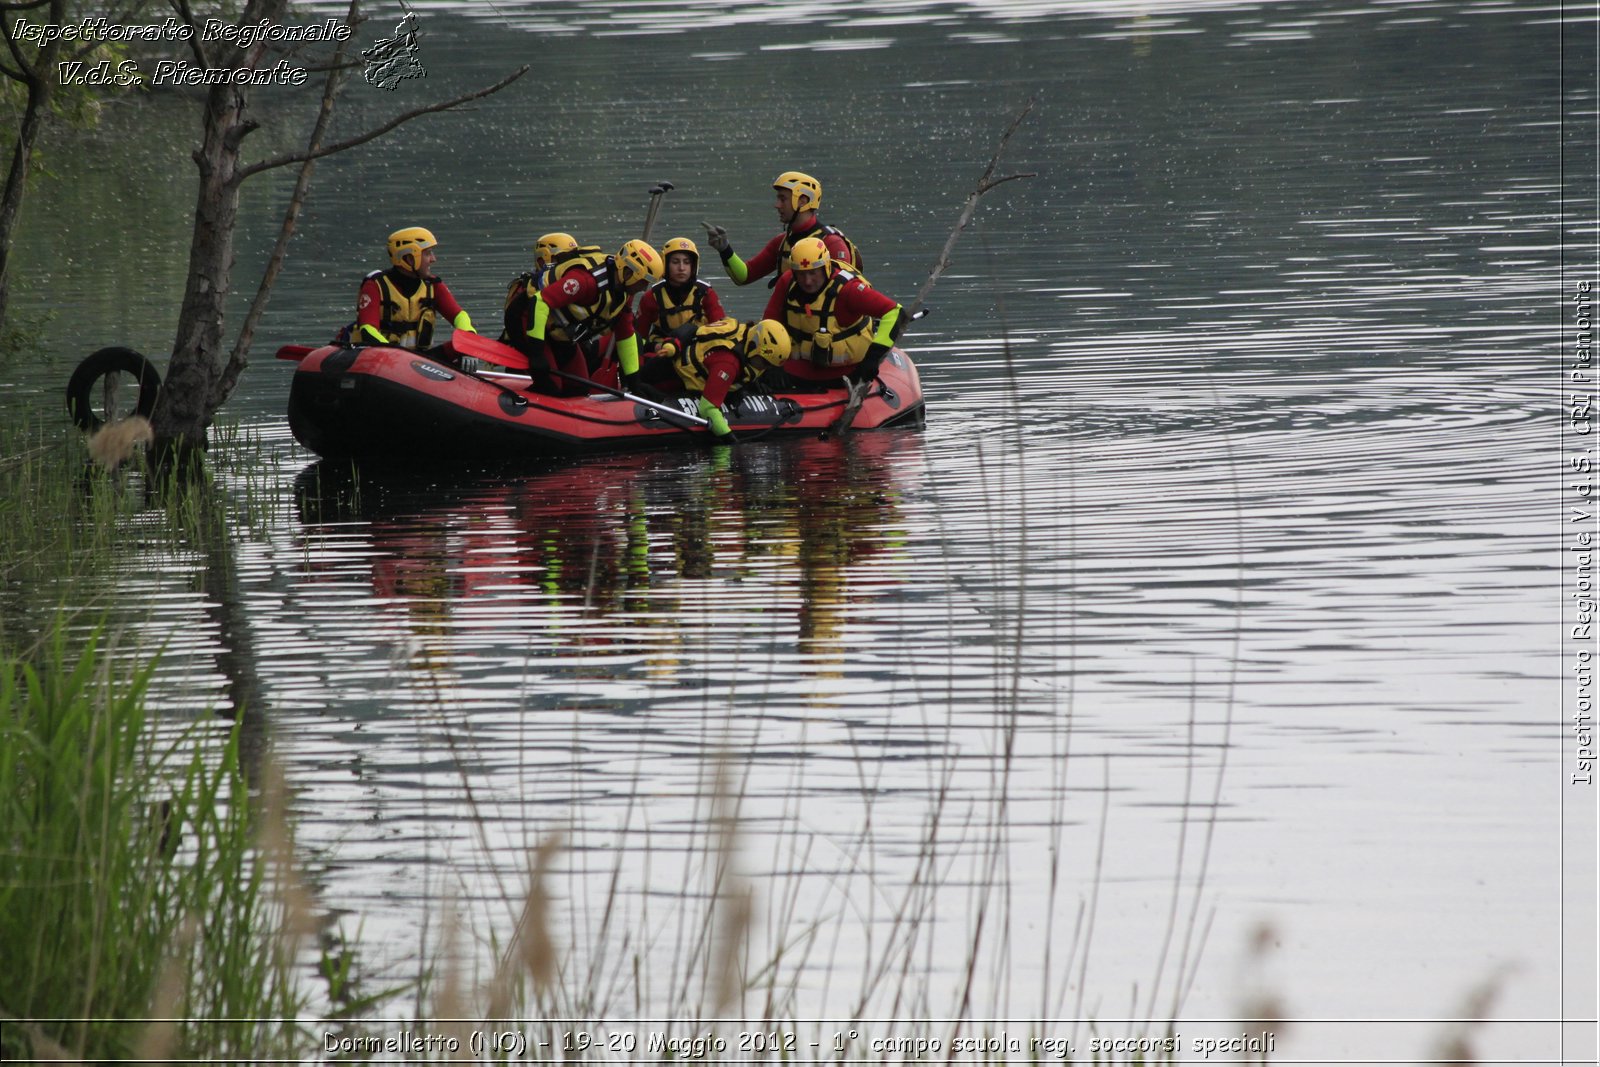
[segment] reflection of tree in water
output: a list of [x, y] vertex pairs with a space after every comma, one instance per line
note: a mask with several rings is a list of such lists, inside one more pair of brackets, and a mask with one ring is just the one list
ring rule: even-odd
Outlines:
[[[677, 455], [641, 454], [599, 458], [528, 473], [494, 475], [451, 489], [419, 485], [416, 475], [352, 477], [330, 463], [308, 468], [299, 481], [302, 520], [313, 538], [321, 524], [365, 522], [375, 594], [405, 603], [416, 635], [442, 655], [450, 627], [451, 606], [471, 598], [512, 594], [563, 609], [658, 629], [683, 610], [668, 610], [672, 580], [699, 582], [762, 572], [764, 580], [792, 566], [799, 636], [811, 655], [842, 659], [841, 634], [849, 568], [882, 552], [900, 497], [893, 452], [921, 444], [914, 434], [880, 433], [835, 440], [790, 441]], [[616, 632], [578, 629], [570, 637], [575, 644], [609, 644]], [[348, 563], [312, 557], [310, 570], [344, 568]]]

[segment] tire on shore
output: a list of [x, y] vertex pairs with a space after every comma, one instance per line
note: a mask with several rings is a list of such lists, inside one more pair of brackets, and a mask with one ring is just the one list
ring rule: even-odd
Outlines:
[[66, 390], [68, 410], [75, 424], [84, 431], [92, 433], [100, 429], [106, 420], [94, 409], [93, 394], [101, 380], [110, 375], [127, 374], [137, 379], [139, 392], [136, 407], [131, 413], [148, 419], [154, 410], [161, 386], [161, 378], [155, 366], [142, 355], [129, 348], [113, 346], [100, 349], [85, 358], [73, 371]]

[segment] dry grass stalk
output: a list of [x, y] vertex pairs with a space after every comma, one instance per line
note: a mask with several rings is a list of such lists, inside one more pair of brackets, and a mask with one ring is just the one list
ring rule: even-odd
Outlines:
[[258, 843], [268, 862], [274, 888], [282, 908], [279, 933], [281, 957], [285, 966], [291, 966], [302, 939], [316, 934], [320, 926], [314, 898], [301, 876], [288, 809], [288, 787], [278, 762], [269, 755], [262, 762], [262, 813]]
[[1441, 1036], [1427, 1062], [1455, 1067], [1464, 1067], [1480, 1062], [1472, 1038], [1485, 1026], [1506, 974], [1506, 970], [1502, 968], [1468, 991], [1457, 1018]]
[[524, 974], [532, 979], [535, 999], [543, 999], [552, 989], [558, 973], [558, 956], [550, 927], [550, 901], [545, 881], [555, 859], [564, 849], [564, 842], [558, 833], [546, 837], [531, 856], [529, 885], [513, 939], [502, 959], [490, 991], [489, 1014], [492, 1019], [510, 1018], [516, 1011], [519, 978]]
[[185, 919], [178, 933], [178, 949], [167, 956], [153, 994], [149, 1021], [134, 1048], [134, 1058], [138, 1061], [162, 1062], [172, 1059], [178, 1052], [179, 1031], [178, 1024], [186, 989], [184, 962], [192, 958], [194, 947], [200, 933], [200, 924], [192, 912]]
[[149, 446], [153, 440], [153, 430], [149, 420], [141, 416], [133, 416], [111, 422], [100, 428], [88, 441], [88, 450], [95, 463], [108, 470], [115, 470], [132, 457], [137, 448]]
[[712, 914], [706, 918], [715, 922], [716, 938], [710, 960], [713, 996], [713, 1017], [726, 1017], [736, 1013], [745, 987], [745, 956], [754, 910], [753, 889], [733, 871], [738, 849], [739, 798], [731, 786], [731, 761], [726, 753], [717, 763], [712, 799], [712, 824], [717, 830], [715, 865], [711, 902]]
[[454, 1039], [454, 1060], [470, 1060], [472, 1056], [470, 1039], [473, 1028], [468, 1022], [472, 1011], [460, 959], [461, 917], [453, 896], [447, 899], [441, 937], [441, 951], [444, 970], [434, 1002], [433, 1019], [440, 1036]]

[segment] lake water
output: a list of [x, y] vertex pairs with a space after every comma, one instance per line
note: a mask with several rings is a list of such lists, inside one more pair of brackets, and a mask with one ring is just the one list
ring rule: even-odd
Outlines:
[[[128, 572], [120, 596], [148, 646], [167, 645], [156, 693], [175, 714], [251, 700], [296, 798], [300, 847], [318, 893], [379, 975], [410, 975], [453, 911], [466, 923], [455, 951], [511, 934], [537, 843], [562, 835], [549, 885], [570, 1002], [619, 1033], [772, 1013], [811, 1040], [857, 1031], [844, 1055], [881, 1059], [866, 1043], [984, 1034], [1128, 1037], [1171, 1019], [1184, 1040], [1270, 1032], [1278, 1062], [1415, 1062], [1436, 1054], [1458, 1014], [1495, 1020], [1472, 1033], [1485, 1062], [1595, 1062], [1595, 788], [1578, 783], [1576, 642], [1572, 458], [1594, 455], [1568, 405], [1578, 303], [1595, 266], [1595, 15], [1593, 6], [1506, 2], [1158, 2], [417, 3], [425, 79], [348, 92], [348, 128], [533, 66], [514, 87], [456, 116], [434, 116], [323, 165], [250, 368], [228, 412], [262, 443], [262, 463], [223, 475], [259, 508], [228, 562]], [[282, 417], [291, 371], [271, 350], [332, 336], [391, 229], [420, 222], [440, 236], [438, 269], [482, 325], [546, 229], [611, 246], [638, 233], [650, 184], [670, 179], [656, 235], [702, 238], [701, 219], [722, 223], [747, 255], [774, 230], [768, 180], [793, 167], [823, 179], [825, 215], [860, 243], [875, 284], [910, 302], [1008, 123], [1035, 97], [997, 172], [1032, 174], [989, 193], [906, 344], [930, 396], [927, 429], [498, 470], [351, 475], [296, 446]], [[165, 97], [112, 106], [101, 129], [60, 145], [19, 247], [20, 309], [53, 309], [46, 359], [2, 367], [7, 411], [51, 405], [77, 357], [110, 342], [165, 356], [188, 248], [190, 110]], [[722, 855], [754, 900], [744, 1000], [715, 1010], [716, 931], [703, 928], [710, 879]], [[240, 286], [251, 290], [287, 189], [262, 184], [241, 238]], [[755, 315], [767, 294], [718, 284], [731, 314]], [[369, 40], [399, 17], [378, 3]], [[262, 150], [294, 139], [269, 123]]]

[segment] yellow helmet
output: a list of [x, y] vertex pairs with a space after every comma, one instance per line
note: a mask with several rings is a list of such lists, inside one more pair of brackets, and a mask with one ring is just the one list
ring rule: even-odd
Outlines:
[[751, 326], [746, 342], [746, 354], [748, 358], [756, 359], [773, 366], [781, 365], [789, 357], [791, 350], [791, 338], [785, 325], [777, 320], [765, 319]]
[[419, 226], [400, 229], [388, 236], [387, 247], [391, 262], [395, 265], [415, 272], [420, 271], [421, 260], [420, 255], [423, 250], [437, 245], [437, 241], [432, 233], [427, 229]]
[[572, 235], [564, 232], [552, 232], [539, 237], [535, 243], [536, 265], [541, 267], [550, 264], [556, 255], [578, 248], [578, 243]]
[[822, 191], [820, 183], [809, 175], [796, 171], [788, 171], [779, 175], [774, 181], [772, 187], [776, 190], [788, 190], [791, 194], [791, 202], [796, 213], [816, 209], [820, 206]]
[[828, 269], [832, 261], [828, 248], [822, 238], [808, 237], [795, 242], [789, 254], [791, 267], [795, 270]]
[[665, 242], [661, 247], [661, 255], [664, 262], [673, 252], [683, 252], [690, 255], [696, 273], [698, 272], [699, 262], [698, 248], [693, 241], [685, 237], [675, 237]]
[[665, 276], [661, 255], [650, 245], [641, 239], [633, 239], [624, 244], [615, 257], [618, 266], [620, 279], [626, 287], [641, 281], [659, 281]]

